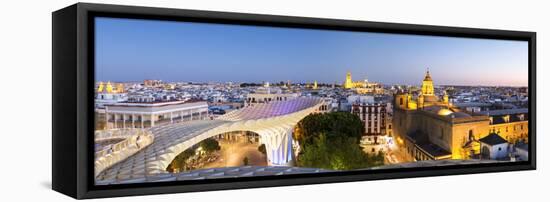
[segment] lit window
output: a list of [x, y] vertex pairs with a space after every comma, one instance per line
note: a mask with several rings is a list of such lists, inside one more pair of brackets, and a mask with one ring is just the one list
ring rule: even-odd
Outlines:
[[511, 116], [507, 115], [503, 117], [504, 121], [506, 122], [510, 122], [510, 117]]

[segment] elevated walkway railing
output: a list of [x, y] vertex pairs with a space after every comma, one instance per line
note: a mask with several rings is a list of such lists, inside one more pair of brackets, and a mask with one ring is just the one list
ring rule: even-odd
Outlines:
[[103, 139], [112, 138], [114, 137], [119, 138], [126, 137], [123, 141], [111, 145], [95, 153], [95, 166], [94, 172], [96, 176], [104, 170], [124, 160], [143, 149], [154, 142], [154, 137], [152, 133], [148, 130], [136, 129], [126, 129], [119, 132], [111, 131], [113, 133], [109, 135], [108, 132], [103, 133]]

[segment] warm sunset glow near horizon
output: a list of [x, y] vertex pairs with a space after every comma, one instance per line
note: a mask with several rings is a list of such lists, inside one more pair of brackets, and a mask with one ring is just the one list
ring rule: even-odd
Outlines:
[[386, 84], [399, 84], [418, 85], [428, 68], [436, 85], [501, 86], [528, 86], [528, 43], [524, 41], [515, 41], [394, 34], [268, 27], [179, 22], [148, 20], [119, 19], [111, 18], [96, 18], [96, 80], [121, 82], [130, 81], [142, 81], [146, 79], [160, 79], [166, 81], [221, 82], [276, 82], [289, 80], [294, 83], [303, 82], [336, 83], [340, 84], [344, 81], [346, 72], [351, 72], [355, 81], [365, 79]]

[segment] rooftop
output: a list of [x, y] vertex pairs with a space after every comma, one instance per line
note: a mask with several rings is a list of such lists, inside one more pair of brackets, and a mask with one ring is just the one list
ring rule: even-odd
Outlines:
[[516, 149], [520, 149], [526, 151], [528, 151], [528, 144], [520, 141], [521, 142], [519, 142], [515, 145]]
[[485, 137], [480, 139], [479, 141], [490, 145], [496, 145], [506, 143], [508, 142], [497, 134], [495, 133], [491, 133], [491, 134]]
[[490, 116], [508, 115], [511, 114], [524, 114], [528, 113], [528, 108], [519, 108], [515, 109], [505, 109], [495, 110], [483, 111], [479, 112], [479, 113]]
[[457, 109], [452, 109], [442, 106], [438, 106], [434, 105], [434, 106], [425, 107], [424, 110], [438, 115], [441, 116], [453, 118], [463, 118], [472, 117], [470, 114], [456, 110]]
[[439, 157], [443, 157], [450, 156], [451, 154], [451, 153], [440, 147], [432, 143], [422, 143], [417, 146], [422, 150], [426, 152], [428, 154], [436, 158], [436, 159]]
[[186, 104], [201, 102], [207, 102], [202, 100], [190, 99], [192, 100], [188, 100], [168, 101], [164, 101], [144, 102], [128, 102], [130, 101], [115, 103], [109, 104], [106, 106], [120, 106], [139, 107], [155, 107], [171, 105]]
[[493, 105], [491, 103], [477, 102], [465, 102], [463, 103], [454, 103], [452, 104], [456, 107], [489, 107]]
[[315, 98], [303, 97], [301, 98], [293, 99], [285, 101], [274, 101], [253, 106], [254, 107], [246, 107], [239, 110], [233, 111], [222, 116], [217, 119], [228, 120], [234, 121], [243, 120], [259, 119], [285, 115], [301, 111], [322, 103], [324, 99]]

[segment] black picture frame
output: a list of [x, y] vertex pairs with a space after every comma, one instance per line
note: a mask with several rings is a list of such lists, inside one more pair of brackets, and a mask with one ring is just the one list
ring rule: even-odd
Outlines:
[[[77, 199], [122, 196], [202, 191], [327, 183], [433, 176], [528, 170], [536, 170], [536, 32], [528, 32], [436, 26], [344, 20], [250, 14], [160, 8], [78, 3], [54, 12], [52, 16], [53, 23], [52, 30], [52, 86], [53, 90], [52, 101], [52, 189]], [[351, 171], [331, 173], [289, 175], [192, 181], [182, 181], [94, 186], [93, 163], [94, 87], [94, 24], [92, 20], [96, 16], [202, 22], [264, 26], [291, 27], [317, 29], [361, 31], [421, 35], [516, 40], [528, 42], [529, 72], [529, 85], [528, 89], [529, 103], [529, 161], [492, 164], [458, 165], [438, 167], [407, 168], [365, 171]]]

